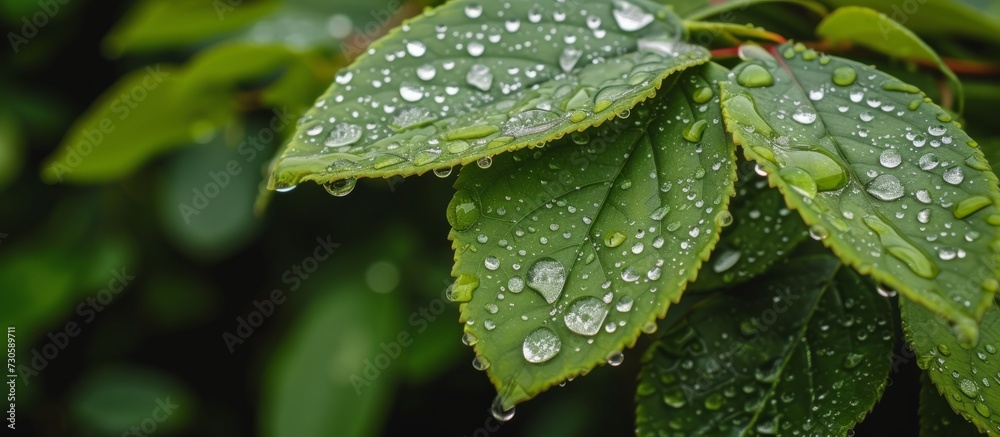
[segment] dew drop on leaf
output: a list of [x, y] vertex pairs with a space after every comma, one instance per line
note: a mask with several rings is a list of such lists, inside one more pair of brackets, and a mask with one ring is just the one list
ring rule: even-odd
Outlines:
[[562, 345], [559, 337], [548, 328], [542, 327], [536, 329], [526, 336], [522, 348], [522, 352], [525, 360], [531, 363], [542, 363], [549, 360], [559, 353]]
[[578, 299], [571, 303], [564, 316], [564, 324], [573, 332], [581, 335], [592, 336], [598, 333], [609, 311], [607, 305], [598, 298], [590, 296], [586, 296]]
[[557, 301], [561, 294], [565, 285], [567, 273], [562, 263], [550, 257], [543, 257], [535, 261], [528, 269], [526, 275], [526, 285], [537, 292], [544, 298], [547, 303], [551, 304]]

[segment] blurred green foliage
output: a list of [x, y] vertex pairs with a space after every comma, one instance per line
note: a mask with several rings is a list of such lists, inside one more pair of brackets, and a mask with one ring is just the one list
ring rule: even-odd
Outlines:
[[[180, 407], [157, 427], [157, 435], [365, 435], [426, 429], [442, 435], [473, 435], [479, 429], [495, 431], [486, 411], [494, 394], [485, 377], [471, 368], [472, 351], [461, 345], [457, 309], [441, 300], [452, 259], [444, 214], [452, 183], [431, 178], [363, 182], [352, 197], [334, 200], [312, 185], [274, 196], [261, 217], [252, 213], [271, 156], [294, 129], [276, 128], [275, 120], [296, 120], [361, 48], [388, 28], [440, 1], [253, 0], [148, 0], [104, 2], [77, 0], [62, 5], [26, 44], [0, 54], [0, 242], [0, 318], [17, 329], [18, 363], [32, 369], [33, 351], [43, 351], [72, 322], [80, 329], [45, 367], [18, 386], [18, 426], [35, 435], [119, 435], [150, 417], [158, 399], [169, 397]], [[924, 37], [964, 81], [967, 98], [964, 125], [998, 166], [1000, 141], [992, 116], [1000, 102], [1000, 67], [994, 55], [1000, 47], [1000, 10], [993, 1], [885, 1], [864, 2], [892, 16], [899, 7], [906, 19], [894, 18]], [[541, 398], [499, 432], [512, 435], [529, 428], [536, 435], [631, 434], [631, 400], [636, 359], [628, 359], [622, 369], [596, 369], [591, 376]], [[724, 15], [733, 21], [790, 30], [785, 36], [810, 41], [821, 16], [810, 8], [764, 1]], [[938, 96], [938, 70], [853, 47], [842, 49]], [[413, 340], [359, 395], [349, 380], [402, 332]], [[288, 296], [231, 354], [221, 336], [233, 332], [275, 288]], [[42, 9], [36, 0], [0, 2], [0, 20], [14, 33]], [[328, 236], [342, 245], [294, 290], [294, 268], [306, 266], [318, 239]], [[121, 272], [136, 276], [99, 311], [89, 304]], [[829, 9], [855, 1], [823, 0]]]

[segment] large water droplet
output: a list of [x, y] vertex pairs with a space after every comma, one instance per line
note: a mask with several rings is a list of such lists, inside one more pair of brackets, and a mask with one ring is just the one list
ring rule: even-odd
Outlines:
[[792, 118], [797, 122], [808, 125], [813, 123], [817, 119], [817, 115], [815, 111], [810, 107], [806, 106], [801, 106], [793, 113]]
[[565, 72], [571, 72], [583, 54], [582, 51], [573, 47], [565, 47], [559, 58], [559, 62], [561, 69]]
[[556, 302], [560, 296], [566, 282], [566, 270], [562, 263], [550, 257], [544, 257], [535, 261], [529, 268], [526, 274], [526, 285], [536, 291], [550, 304]]
[[630, 32], [641, 29], [651, 23], [654, 19], [653, 15], [633, 4], [626, 1], [615, 1], [612, 13], [615, 20], [618, 25], [623, 31]]
[[751, 64], [744, 68], [739, 74], [736, 81], [741, 85], [749, 88], [758, 87], [764, 87], [773, 85], [774, 81], [773, 76], [762, 66], [755, 64]]
[[425, 44], [419, 41], [411, 41], [406, 44], [407, 53], [414, 57], [419, 57], [423, 56], [426, 52], [427, 48]]
[[355, 143], [361, 138], [362, 130], [359, 126], [347, 123], [342, 123], [334, 126], [324, 143], [325, 147], [340, 147], [349, 145]]
[[509, 279], [507, 284], [508, 290], [515, 294], [520, 292], [525, 288], [525, 283], [524, 279], [519, 276], [514, 276]]
[[937, 167], [939, 163], [939, 158], [935, 154], [931, 153], [927, 153], [919, 158], [918, 163], [921, 169], [926, 170], [931, 170]]
[[887, 168], [895, 168], [901, 164], [902, 158], [899, 152], [895, 149], [885, 149], [880, 155], [879, 161], [881, 165]]
[[465, 6], [464, 10], [465, 14], [468, 18], [474, 19], [479, 17], [483, 14], [483, 9], [482, 5], [478, 4], [471, 4], [466, 6]]
[[961, 183], [964, 179], [964, 172], [960, 166], [955, 166], [943, 172], [943, 179], [950, 184], [957, 185]]
[[561, 341], [557, 335], [547, 328], [542, 327], [536, 329], [526, 336], [522, 348], [522, 352], [525, 360], [531, 363], [541, 363], [547, 361], [555, 356], [561, 349]]
[[867, 192], [879, 199], [885, 201], [890, 201], [898, 199], [904, 195], [904, 186], [895, 176], [888, 174], [883, 174], [870, 181], [865, 187]]
[[324, 189], [330, 194], [337, 197], [342, 197], [350, 194], [356, 186], [357, 178], [348, 178], [323, 184]]
[[575, 300], [569, 307], [564, 317], [565, 325], [572, 331], [581, 335], [592, 336], [598, 333], [609, 311], [607, 305], [599, 299], [595, 297], [587, 296]]
[[412, 102], [417, 102], [423, 98], [424, 94], [420, 87], [416, 85], [410, 84], [404, 84], [400, 86], [399, 91], [400, 95], [405, 101]]
[[513, 136], [521, 136], [539, 133], [547, 130], [561, 121], [561, 117], [556, 112], [539, 109], [530, 109], [519, 113], [510, 118], [502, 127], [502, 131], [504, 135]]
[[855, 69], [849, 66], [842, 66], [834, 70], [832, 77], [833, 82], [837, 85], [842, 86], [848, 86], [854, 83], [857, 77], [857, 73]]
[[515, 413], [515, 408], [511, 407], [509, 410], [505, 410], [503, 404], [503, 398], [498, 395], [494, 400], [491, 406], [491, 415], [497, 420], [501, 422], [506, 422], [510, 420], [514, 417]]
[[467, 83], [472, 86], [483, 91], [488, 91], [492, 85], [493, 79], [493, 74], [489, 67], [483, 64], [474, 64], [470, 69], [466, 76]]
[[462, 190], [457, 192], [449, 204], [446, 215], [449, 223], [455, 230], [460, 231], [467, 229], [477, 222], [480, 216], [480, 210], [475, 200], [471, 194], [466, 191]]
[[437, 70], [433, 65], [429, 64], [424, 64], [416, 68], [416, 74], [421, 80], [428, 81], [432, 80], [436, 76]]
[[712, 267], [713, 271], [717, 273], [723, 272], [733, 267], [739, 260], [741, 258], [742, 252], [738, 250], [725, 249], [714, 254], [715, 262]]

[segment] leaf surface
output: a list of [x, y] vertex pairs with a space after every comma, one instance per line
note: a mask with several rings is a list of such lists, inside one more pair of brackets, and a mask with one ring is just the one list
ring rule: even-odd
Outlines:
[[[747, 154], [769, 174], [769, 182], [781, 190], [789, 204], [844, 262], [915, 301], [939, 311], [958, 326], [956, 332], [967, 343], [976, 340], [978, 321], [991, 303], [999, 284], [995, 276], [997, 227], [999, 223], [997, 179], [974, 141], [939, 107], [928, 101], [917, 89], [860, 63], [821, 55], [800, 45], [777, 46], [777, 58], [761, 50], [756, 60], [746, 62], [733, 71], [734, 79], [723, 86], [723, 106], [728, 128]], [[975, 274], [985, 268], [989, 275]]]
[[669, 330], [646, 352], [637, 390], [637, 428], [639, 436], [656, 436], [668, 432], [689, 435], [843, 435], [867, 414], [880, 397], [890, 370], [893, 335], [891, 305], [874, 290], [874, 285], [828, 255], [811, 256], [784, 263], [765, 275], [740, 287], [739, 293], [717, 294], [693, 307], [682, 321]]
[[718, 238], [717, 216], [725, 215], [736, 173], [732, 146], [724, 134], [714, 81], [725, 78], [725, 69], [713, 64], [683, 77], [670, 93], [634, 107], [629, 116], [556, 142], [542, 150], [500, 155], [489, 169], [466, 165], [455, 186], [458, 190], [447, 211], [457, 260], [452, 274], [458, 278], [450, 296], [460, 302], [467, 343], [474, 343], [475, 351], [499, 393], [498, 402], [505, 410], [568, 378], [589, 372], [595, 365], [615, 360], [622, 349], [633, 345], [641, 329], [655, 329], [655, 320], [664, 315], [669, 305], [677, 302], [687, 282], [692, 280]]
[[[995, 303], [991, 305], [982, 322], [980, 342], [974, 347], [966, 349], [955, 339], [947, 322], [928, 309], [906, 299], [900, 299], [901, 319], [907, 342], [916, 355], [918, 366], [924, 370], [951, 408], [976, 425], [980, 431], [992, 434], [1000, 433], [1000, 357], [996, 354], [1000, 347], [1000, 311]], [[975, 281], [975, 277], [970, 277], [969, 281]]]
[[679, 19], [661, 6], [644, 0], [624, 1], [583, 0], [578, 2], [478, 2], [457, 0], [425, 13], [371, 45], [367, 53], [339, 74], [333, 84], [301, 121], [297, 132], [276, 161], [269, 188], [284, 189], [309, 180], [341, 187], [356, 178], [419, 174], [469, 163], [506, 151], [540, 145], [564, 135], [600, 124], [655, 94], [664, 79], [672, 73], [709, 61], [707, 49], [679, 42], [683, 30]]
[[978, 431], [975, 426], [955, 412], [933, 384], [925, 372], [921, 377], [920, 402], [919, 410], [920, 422], [920, 437], [951, 436], [967, 436], [976, 435]]

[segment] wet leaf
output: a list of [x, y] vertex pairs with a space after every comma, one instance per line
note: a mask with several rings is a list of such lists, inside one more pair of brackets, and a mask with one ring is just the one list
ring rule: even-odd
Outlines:
[[367, 53], [337, 75], [335, 82], [301, 121], [297, 132], [278, 158], [268, 187], [275, 189], [288, 188], [306, 180], [328, 185], [350, 178], [404, 176], [445, 169], [507, 151], [534, 146], [601, 123], [654, 95], [666, 76], [688, 67], [708, 61], [707, 50], [678, 41], [683, 31], [679, 19], [663, 7], [643, 0], [611, 2], [592, 0], [571, 3], [522, 1], [498, 3], [458, 0], [429, 11], [371, 45]]
[[718, 238], [717, 217], [726, 213], [735, 175], [733, 148], [724, 136], [714, 81], [725, 77], [725, 69], [713, 64], [695, 74], [685, 74], [669, 93], [632, 108], [630, 116], [563, 139], [539, 151], [524, 151], [498, 156], [488, 170], [466, 165], [456, 183], [457, 193], [449, 206], [450, 234], [456, 253], [452, 299], [460, 302], [467, 337], [475, 339], [475, 353], [490, 363], [487, 372], [499, 392], [498, 402], [507, 409], [568, 378], [588, 372], [593, 366], [618, 359], [617, 352], [634, 344], [641, 330], [655, 329], [655, 319], [663, 317], [669, 305], [677, 302], [687, 282], [692, 280]]
[[798, 215], [787, 208], [780, 192], [768, 186], [765, 179], [753, 172], [753, 162], [742, 161], [740, 177], [737, 183], [736, 195], [729, 210], [733, 217], [731, 225], [723, 229], [721, 239], [704, 268], [700, 270], [697, 280], [689, 286], [688, 291], [704, 291], [732, 286], [746, 281], [765, 272], [773, 265], [787, 256], [808, 234], [807, 229]]
[[966, 349], [955, 338], [947, 321], [930, 310], [907, 299], [900, 299], [901, 320], [907, 342], [916, 355], [918, 366], [924, 370], [940, 394], [946, 399], [951, 408], [978, 427], [981, 432], [993, 434], [1000, 432], [1000, 357], [996, 356], [1000, 343], [1000, 311], [995, 303], [991, 304], [982, 321], [980, 341], [974, 347]]
[[869, 412], [881, 395], [890, 370], [894, 338], [890, 302], [875, 292], [874, 285], [827, 254], [796, 259], [741, 287], [738, 293], [718, 294], [696, 305], [681, 322], [669, 330], [646, 352], [637, 390], [637, 435], [654, 436], [670, 432], [686, 435], [814, 435], [843, 435]]
[[727, 126], [742, 149], [768, 173], [770, 183], [781, 190], [790, 206], [797, 209], [812, 231], [846, 263], [913, 300], [942, 313], [958, 327], [956, 331], [966, 344], [976, 341], [978, 321], [989, 306], [998, 287], [995, 270], [998, 211], [995, 205], [1000, 195], [995, 176], [973, 140], [942, 109], [925, 98], [919, 90], [868, 66], [839, 58], [818, 54], [800, 45], [777, 46], [776, 57], [759, 50], [759, 60], [745, 62], [733, 71], [734, 80], [722, 86]]
[[968, 421], [953, 410], [945, 398], [932, 383], [925, 372], [921, 377], [920, 402], [919, 410], [920, 420], [920, 437], [952, 436], [969, 436], [978, 434], [978, 430]]

